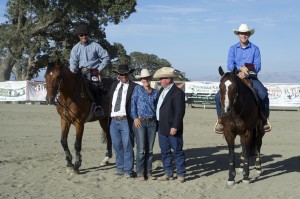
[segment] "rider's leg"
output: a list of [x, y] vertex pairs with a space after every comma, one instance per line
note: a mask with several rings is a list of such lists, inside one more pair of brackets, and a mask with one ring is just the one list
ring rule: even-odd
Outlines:
[[222, 126], [220, 118], [221, 114], [221, 107], [220, 96], [220, 92], [219, 90], [216, 94], [215, 99], [216, 106], [216, 110], [218, 118], [217, 122], [214, 129], [216, 133], [222, 134], [223, 132], [223, 124]]
[[260, 101], [260, 106], [265, 117], [263, 123], [265, 132], [267, 132], [271, 130], [271, 126], [268, 120], [269, 116], [269, 103], [268, 92], [267, 88], [265, 88], [263, 84], [257, 79], [253, 79], [252, 81], [253, 83], [253, 87], [257, 90]]
[[99, 84], [95, 82], [92, 83], [93, 90], [92, 88], [93, 92], [93, 93], [95, 100], [96, 105], [95, 116], [103, 116], [104, 114], [103, 109], [101, 105], [101, 92], [102, 92], [100, 88], [99, 89]]

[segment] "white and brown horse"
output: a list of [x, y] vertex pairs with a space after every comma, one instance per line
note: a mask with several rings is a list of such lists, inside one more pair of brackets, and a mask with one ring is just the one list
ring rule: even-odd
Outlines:
[[237, 69], [235, 68], [233, 72], [224, 73], [223, 69], [219, 66], [219, 74], [222, 76], [219, 85], [220, 90], [221, 108], [222, 106], [221, 122], [224, 127], [223, 133], [228, 145], [229, 153], [229, 176], [227, 184], [231, 186], [235, 184], [235, 179], [236, 173], [235, 168], [235, 154], [234, 150], [235, 144], [235, 139], [239, 134], [242, 148], [241, 163], [243, 174], [243, 183], [250, 183], [249, 172], [249, 168], [250, 150], [252, 150], [256, 157], [255, 168], [260, 175], [261, 171], [260, 151], [264, 134], [262, 123], [263, 120], [261, 110], [258, 105], [257, 101], [253, 92], [242, 79], [237, 76]]

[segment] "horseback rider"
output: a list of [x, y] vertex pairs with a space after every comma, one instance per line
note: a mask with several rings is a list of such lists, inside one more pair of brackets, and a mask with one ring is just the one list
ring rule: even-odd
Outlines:
[[70, 70], [75, 73], [79, 69], [83, 75], [86, 79], [91, 80], [92, 93], [93, 93], [96, 105], [95, 116], [99, 117], [104, 115], [103, 109], [100, 104], [100, 99], [101, 95], [107, 92], [103, 87], [101, 80], [101, 72], [104, 67], [110, 64], [110, 59], [109, 55], [105, 49], [101, 47], [98, 43], [88, 38], [89, 32], [88, 24], [84, 23], [80, 23], [77, 28], [76, 33], [79, 37], [79, 41], [72, 49], [70, 55]]
[[[271, 126], [268, 120], [269, 116], [269, 105], [268, 90], [264, 86], [259, 80], [256, 75], [261, 69], [261, 57], [259, 48], [255, 45], [249, 41], [249, 37], [255, 33], [255, 29], [249, 29], [248, 24], [241, 24], [238, 30], [233, 30], [235, 35], [237, 35], [240, 41], [236, 44], [230, 47], [228, 54], [227, 65], [227, 69], [232, 72], [235, 66], [239, 70], [238, 76], [242, 79], [248, 78], [252, 80], [253, 87], [257, 92], [261, 109], [264, 115], [264, 124], [263, 122], [265, 132], [271, 131]], [[216, 133], [222, 134], [223, 130], [223, 126], [220, 119], [221, 113], [220, 93], [218, 92], [215, 98], [218, 120], [216, 124], [214, 129]]]

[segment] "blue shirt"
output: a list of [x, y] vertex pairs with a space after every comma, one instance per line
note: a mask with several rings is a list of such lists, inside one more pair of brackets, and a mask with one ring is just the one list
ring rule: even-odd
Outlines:
[[158, 91], [154, 89], [153, 88], [151, 93], [149, 93], [145, 90], [143, 86], [139, 85], [136, 85], [134, 89], [132, 94], [131, 101], [131, 117], [134, 119], [138, 118], [139, 116], [148, 117], [156, 117], [155, 103], [157, 99], [158, 95]]
[[261, 57], [259, 48], [255, 45], [253, 43], [249, 42], [246, 48], [242, 48], [240, 44], [241, 43], [238, 43], [230, 47], [228, 55], [227, 64], [227, 68], [229, 71], [233, 71], [234, 67], [235, 65], [239, 71], [239, 69], [241, 66], [245, 66], [245, 63], [250, 63], [254, 64], [256, 72], [257, 74], [261, 69]]
[[92, 68], [96, 68], [100, 71], [110, 62], [110, 58], [106, 50], [102, 48], [99, 44], [89, 39], [87, 43], [87, 44], [78, 43], [72, 48], [70, 56], [70, 70], [75, 73], [77, 69], [83, 67]]

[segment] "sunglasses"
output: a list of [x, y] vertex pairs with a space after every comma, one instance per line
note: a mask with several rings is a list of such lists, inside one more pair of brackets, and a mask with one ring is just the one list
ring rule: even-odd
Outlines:
[[79, 37], [88, 36], [87, 34], [79, 34]]

